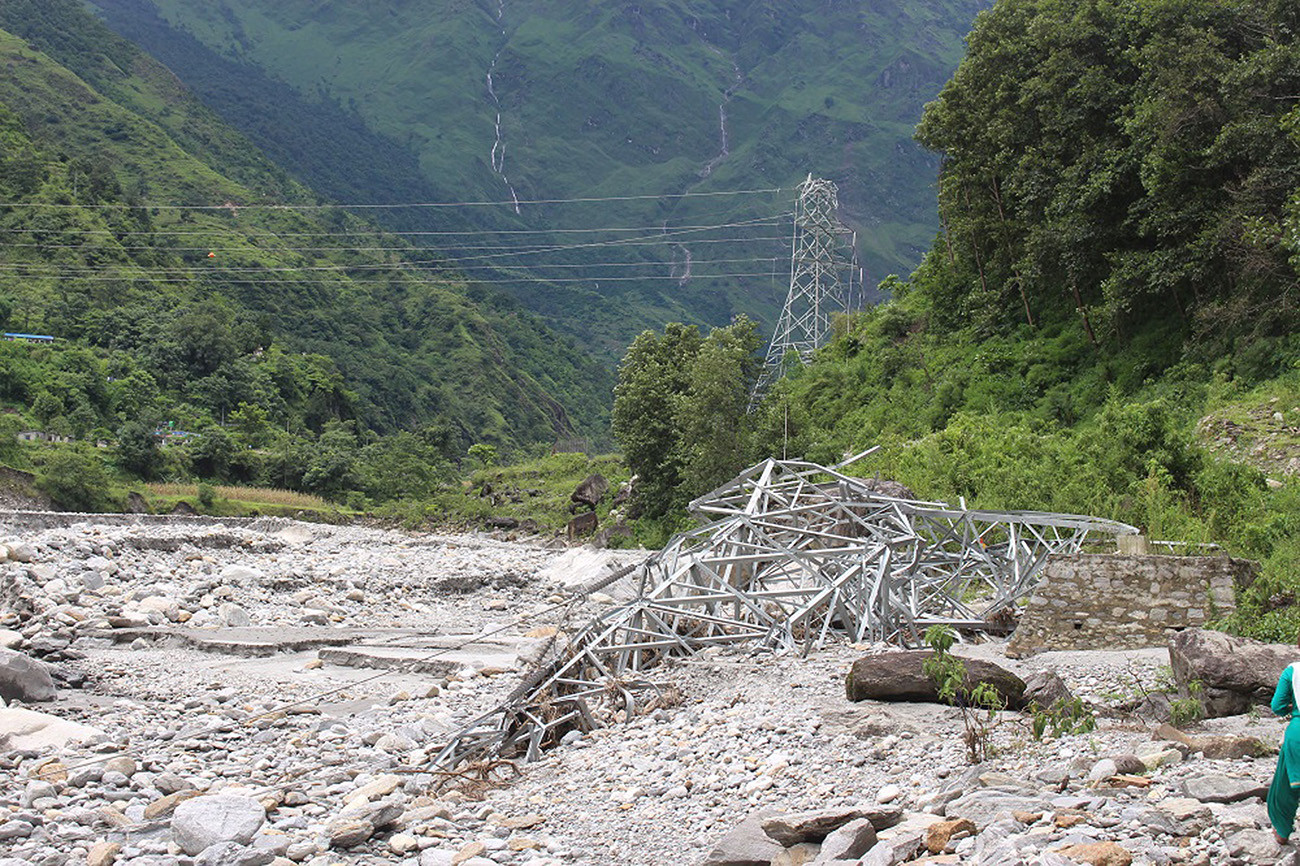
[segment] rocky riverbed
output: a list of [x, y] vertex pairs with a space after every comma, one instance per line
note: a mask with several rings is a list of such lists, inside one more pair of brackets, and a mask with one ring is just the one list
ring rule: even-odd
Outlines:
[[[431, 536], [267, 520], [258, 522], [115, 525], [83, 523], [11, 532], [0, 569], [0, 632], [9, 680], [37, 677], [21, 661], [38, 658], [52, 676], [55, 699], [11, 698], [0, 719], [8, 747], [0, 756], [0, 863], [237, 866], [363, 864], [542, 866], [568, 864], [917, 863], [1272, 864], [1290, 854], [1274, 846], [1260, 798], [1276, 757], [1260, 752], [1280, 740], [1279, 724], [1253, 715], [1214, 720], [1182, 740], [1141, 715], [1102, 712], [1096, 731], [1033, 742], [1023, 716], [1003, 712], [992, 734], [995, 755], [979, 766], [968, 765], [958, 710], [935, 704], [848, 703], [843, 680], [854, 659], [884, 648], [835, 644], [803, 658], [717, 650], [655, 671], [668, 699], [644, 715], [567, 740], [534, 765], [503, 763], [463, 777], [438, 773], [429, 760], [454, 730], [500, 703], [547, 634], [580, 624], [610, 598], [573, 596], [573, 585], [600, 570], [595, 556], [476, 537]], [[1156, 687], [1165, 651], [1048, 653], [1011, 663], [992, 642], [960, 650], [1021, 672], [1056, 671], [1074, 693], [1105, 709]]]

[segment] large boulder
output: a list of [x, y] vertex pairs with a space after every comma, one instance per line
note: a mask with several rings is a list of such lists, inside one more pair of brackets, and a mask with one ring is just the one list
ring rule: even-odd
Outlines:
[[17, 651], [6, 649], [0, 649], [0, 697], [6, 701], [19, 700], [26, 702], [52, 701], [56, 696], [56, 690], [48, 667], [43, 663]]
[[0, 708], [0, 751], [13, 750], [34, 750], [59, 749], [74, 741], [87, 741], [102, 736], [103, 732], [96, 728], [47, 714], [15, 707]]
[[867, 820], [877, 832], [897, 825], [902, 820], [903, 814], [901, 807], [886, 805], [863, 805], [790, 813], [777, 813], [762, 821], [762, 828], [766, 834], [783, 846], [787, 847], [803, 842], [820, 843], [837, 830], [854, 821]]
[[721, 839], [704, 860], [702, 866], [770, 866], [771, 862], [784, 848], [764, 832], [763, 821], [771, 812], [759, 812], [749, 816]]
[[1035, 704], [1044, 709], [1050, 709], [1061, 706], [1073, 700], [1074, 696], [1060, 676], [1052, 670], [1042, 670], [1032, 674], [1025, 680], [1026, 688], [1023, 696], [1027, 705]]
[[189, 799], [179, 805], [172, 818], [171, 827], [175, 843], [189, 856], [197, 856], [210, 847], [227, 841], [242, 846], [248, 846], [265, 821], [266, 815], [265, 808], [256, 800], [250, 797], [228, 794], [217, 794]]
[[566, 531], [569, 538], [574, 539], [594, 533], [599, 525], [597, 516], [595, 512], [585, 512], [574, 517], [568, 524]]
[[1286, 666], [1300, 659], [1300, 650], [1294, 646], [1264, 643], [1219, 632], [1200, 629], [1188, 629], [1172, 635], [1169, 645], [1169, 654], [1175, 680], [1185, 693], [1192, 681], [1199, 681], [1202, 687], [1201, 699], [1207, 718], [1244, 714], [1254, 705], [1269, 704], [1281, 673]]
[[[861, 658], [854, 663], [846, 679], [846, 694], [850, 701], [874, 700], [885, 701], [939, 702], [938, 690], [934, 682], [923, 670], [923, 663], [934, 654], [929, 650], [907, 650], [884, 653]], [[1019, 710], [1025, 706], [1026, 683], [1013, 673], [992, 662], [975, 659], [962, 659], [966, 667], [966, 687], [970, 689], [980, 682], [988, 682], [1005, 699], [1009, 708]]]
[[592, 474], [582, 481], [571, 494], [571, 500], [574, 505], [580, 506], [584, 505], [594, 509], [600, 502], [609, 489], [609, 482], [601, 474]]

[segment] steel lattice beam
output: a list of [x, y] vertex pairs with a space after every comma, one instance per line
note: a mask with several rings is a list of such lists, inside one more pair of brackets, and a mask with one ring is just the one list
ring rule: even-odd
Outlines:
[[850, 246], [847, 256], [843, 251], [850, 233], [838, 220], [837, 187], [832, 181], [809, 176], [800, 187], [796, 204], [792, 242], [790, 283], [786, 299], [767, 352], [764, 367], [751, 397], [751, 411], [756, 407], [770, 386], [784, 375], [787, 358], [792, 352], [803, 362], [810, 360], [814, 351], [822, 346], [830, 332], [831, 314], [848, 310], [848, 293], [842, 274], [849, 273], [851, 282], [854, 256]]
[[598, 706], [630, 715], [656, 688], [640, 676], [669, 656], [689, 656], [706, 647], [739, 643], [781, 651], [812, 649], [834, 635], [851, 639], [916, 644], [925, 628], [936, 623], [978, 629], [1031, 592], [1050, 553], [1078, 553], [1089, 536], [1115, 536], [1138, 532], [1125, 524], [1078, 515], [955, 509], [943, 503], [896, 498], [874, 493], [868, 483], [815, 463], [768, 459], [690, 505], [693, 512], [713, 522], [677, 536], [639, 568], [636, 598], [603, 612], [566, 641], [555, 644], [527, 684], [509, 702], [472, 723], [439, 753], [435, 762], [448, 768], [489, 754], [537, 757], [541, 748], [567, 730], [594, 728]]

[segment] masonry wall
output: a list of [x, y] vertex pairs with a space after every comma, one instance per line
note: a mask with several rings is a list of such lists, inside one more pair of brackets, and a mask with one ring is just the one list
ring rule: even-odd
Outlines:
[[1249, 585], [1257, 572], [1257, 563], [1225, 557], [1086, 554], [1051, 557], [1045, 566], [1042, 579], [1029, 600], [1008, 645], [1008, 654], [1016, 658], [1048, 650], [1083, 649], [1128, 649], [1166, 646], [1169, 632], [1203, 624], [1234, 609], [1235, 587]]

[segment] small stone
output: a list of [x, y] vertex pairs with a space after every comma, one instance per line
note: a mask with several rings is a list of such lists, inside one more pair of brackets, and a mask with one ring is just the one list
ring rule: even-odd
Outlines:
[[880, 788], [876, 796], [877, 803], [886, 804], [892, 802], [897, 799], [901, 794], [900, 788], [896, 785], [889, 784]]
[[103, 766], [106, 771], [115, 771], [129, 778], [137, 772], [138, 768], [135, 760], [127, 756], [117, 756], [104, 762]]
[[925, 831], [925, 846], [931, 854], [939, 854], [944, 853], [953, 837], [959, 834], [972, 835], [977, 832], [977, 828], [973, 821], [963, 818], [951, 820], [941, 821], [931, 825]]
[[227, 627], [248, 627], [252, 625], [252, 621], [248, 612], [238, 605], [229, 602], [221, 604], [218, 610], [218, 616]]
[[367, 819], [341, 819], [333, 822], [327, 827], [327, 834], [329, 838], [329, 847], [334, 848], [349, 849], [362, 844], [370, 839], [375, 831], [375, 826]]
[[29, 808], [37, 800], [57, 797], [57, 791], [53, 784], [40, 780], [31, 780], [27, 784], [20, 799], [20, 804]]
[[530, 813], [523, 816], [504, 818], [496, 822], [499, 826], [514, 830], [535, 828], [545, 822], [545, 816], [534, 813]]
[[30, 836], [34, 829], [33, 825], [25, 821], [15, 819], [0, 824], [0, 840], [19, 839], [24, 839]]
[[403, 785], [403, 778], [394, 774], [388, 774], [375, 779], [356, 789], [344, 797], [345, 806], [350, 806], [356, 803], [370, 800], [388, 795]]
[[21, 563], [29, 564], [35, 561], [36, 557], [35, 549], [29, 544], [22, 542], [12, 542], [4, 545], [7, 549], [9, 559]]
[[191, 789], [178, 791], [164, 796], [150, 803], [145, 807], [144, 816], [146, 820], [152, 820], [172, 814], [182, 802], [200, 796], [200, 792]]
[[123, 846], [118, 842], [99, 841], [93, 845], [87, 855], [87, 866], [112, 866]]
[[168, 772], [157, 774], [153, 781], [153, 787], [165, 795], [191, 789], [195, 786], [177, 774]]
[[1100, 781], [1115, 775], [1119, 772], [1116, 761], [1106, 758], [1095, 763], [1088, 774], [1089, 781]]
[[862, 817], [849, 822], [828, 835], [820, 846], [819, 858], [824, 861], [855, 860], [867, 852], [877, 841], [877, 834], [870, 820]]
[[1113, 842], [1099, 842], [1072, 845], [1056, 849], [1056, 853], [1081, 863], [1091, 866], [1131, 866], [1133, 858], [1131, 853], [1119, 845]]
[[415, 837], [405, 833], [396, 833], [388, 841], [388, 847], [394, 853], [400, 855], [404, 855], [418, 849], [419, 843]]
[[51, 783], [67, 782], [69, 778], [69, 772], [66, 766], [56, 759], [49, 759], [36, 765], [28, 776], [32, 778]]
[[455, 854], [451, 861], [452, 866], [457, 866], [476, 857], [482, 856], [486, 851], [486, 846], [481, 842], [475, 841], [469, 843], [461, 848], [459, 852]]

